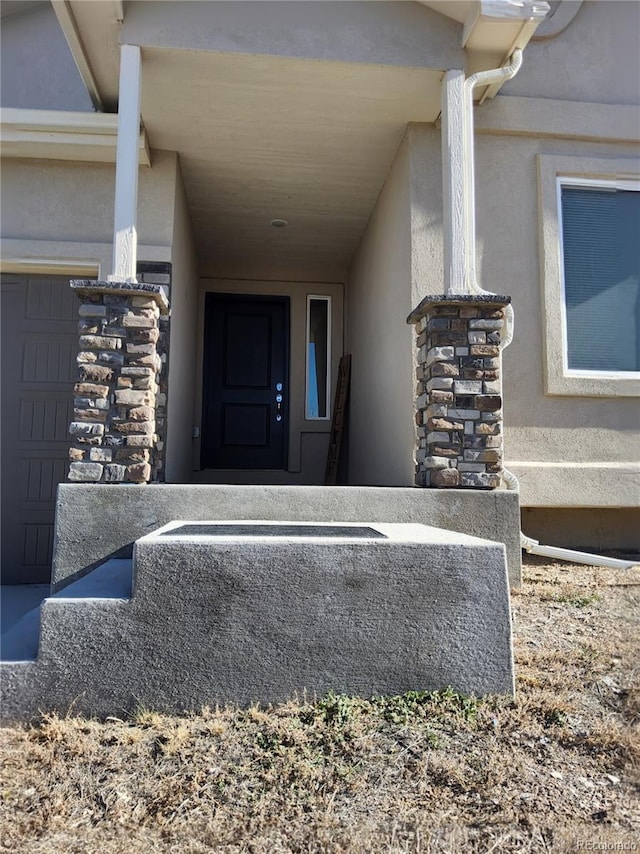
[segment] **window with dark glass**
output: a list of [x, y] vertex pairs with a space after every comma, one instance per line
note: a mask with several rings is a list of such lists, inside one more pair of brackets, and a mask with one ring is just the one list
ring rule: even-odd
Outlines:
[[566, 367], [571, 372], [640, 372], [640, 192], [634, 189], [621, 189], [614, 185], [562, 181], [560, 185], [565, 319], [566, 325]]

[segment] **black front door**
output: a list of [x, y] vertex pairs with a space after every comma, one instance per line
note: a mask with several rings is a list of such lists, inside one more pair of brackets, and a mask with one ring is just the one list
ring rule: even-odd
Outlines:
[[207, 293], [205, 308], [204, 385], [203, 395], [202, 468], [265, 469], [286, 469], [288, 426], [288, 373], [289, 299], [285, 297], [265, 297]]

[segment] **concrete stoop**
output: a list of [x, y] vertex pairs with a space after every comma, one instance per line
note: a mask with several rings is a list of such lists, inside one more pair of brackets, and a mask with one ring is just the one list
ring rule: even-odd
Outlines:
[[514, 689], [509, 591], [504, 544], [417, 524], [343, 523], [335, 525], [267, 522], [215, 523], [174, 522], [135, 541], [132, 570], [128, 561], [112, 561], [44, 601], [40, 610], [39, 642], [36, 660], [2, 662], [2, 718], [7, 721], [32, 719], [42, 711], [77, 712], [98, 716], [123, 715], [140, 706], [169, 712], [194, 710], [218, 703], [266, 703], [333, 692], [366, 696], [451, 687], [465, 694], [512, 693]]

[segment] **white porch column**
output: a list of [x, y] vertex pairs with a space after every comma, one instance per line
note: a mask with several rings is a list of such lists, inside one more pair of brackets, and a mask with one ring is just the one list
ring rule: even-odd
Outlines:
[[120, 51], [120, 65], [117, 145], [113, 250], [113, 269], [109, 280], [132, 282], [136, 280], [137, 244], [138, 151], [140, 127], [141, 69], [141, 52], [137, 45], [122, 44]]
[[466, 293], [465, 279], [468, 206], [465, 165], [467, 160], [465, 126], [465, 75], [463, 70], [449, 70], [445, 75], [442, 86], [442, 132], [443, 216], [444, 258], [444, 289], [447, 294]]

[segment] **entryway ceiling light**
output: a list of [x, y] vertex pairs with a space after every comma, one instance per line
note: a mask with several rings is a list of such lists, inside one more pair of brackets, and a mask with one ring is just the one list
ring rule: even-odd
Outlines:
[[276, 228], [282, 228], [288, 225], [287, 221], [283, 219], [276, 218], [276, 219], [271, 220], [271, 225]]

